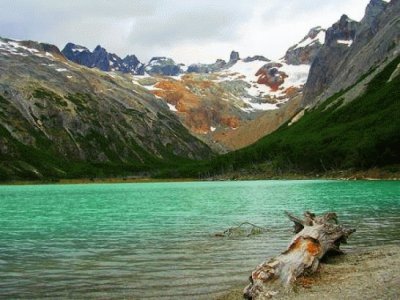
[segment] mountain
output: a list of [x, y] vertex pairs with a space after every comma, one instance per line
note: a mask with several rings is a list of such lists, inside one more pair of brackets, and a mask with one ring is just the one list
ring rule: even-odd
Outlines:
[[[315, 176], [321, 173], [334, 173], [338, 176], [348, 171], [378, 169], [393, 174], [400, 174], [400, 101], [400, 30], [400, 1], [393, 0], [389, 3], [372, 0], [366, 10], [365, 16], [360, 22], [356, 22], [344, 15], [326, 31], [325, 42], [313, 61], [306, 87], [307, 91], [302, 98], [297, 112], [275, 131], [247, 147], [218, 157], [206, 163], [188, 166], [175, 172], [184, 176], [196, 175], [216, 176], [228, 173], [228, 176], [260, 176], [264, 177], [281, 175], [308, 174]], [[168, 171], [161, 176], [171, 176]]]
[[350, 49], [349, 49], [355, 38], [356, 32], [359, 27], [359, 23], [350, 19], [347, 15], [343, 15], [340, 20], [327, 29], [326, 34], [325, 43], [316, 56], [312, 65], [305, 90], [305, 97], [313, 98], [330, 85], [333, 78], [333, 75], [330, 69], [339, 69], [339, 64], [343, 58]]
[[[56, 46], [28, 41], [17, 41], [2, 39], [0, 50], [1, 85], [0, 93], [4, 115], [0, 122], [2, 131], [0, 147], [3, 159], [0, 168], [4, 178], [67, 177], [104, 174], [126, 174], [130, 172], [146, 172], [185, 160], [209, 157], [213, 153], [204, 143], [219, 153], [243, 147], [276, 128], [296, 112], [297, 100], [287, 103], [300, 93], [309, 69], [303, 65], [291, 66], [284, 62], [273, 62], [260, 55], [241, 59], [238, 52], [232, 51], [227, 62], [220, 60], [211, 65], [200, 65], [205, 71], [192, 72], [183, 65], [165, 57], [153, 57], [148, 64], [141, 63], [133, 54], [122, 59], [98, 45], [92, 52], [85, 47], [68, 43], [61, 52]], [[282, 79], [275, 85], [271, 84], [279, 75]]]
[[[239, 61], [241, 60], [240, 57], [239, 53], [236, 51], [232, 51], [228, 62], [222, 59], [217, 59], [215, 63], [211, 64], [190, 64], [187, 70], [188, 73], [210, 73], [219, 72], [225, 69], [228, 69], [234, 65]], [[255, 56], [243, 58], [242, 61], [248, 63], [248, 62], [261, 61], [267, 62], [270, 61], [270, 60], [261, 55], [255, 55]]]
[[311, 64], [315, 58], [325, 41], [326, 30], [319, 26], [311, 29], [307, 35], [298, 43], [289, 48], [286, 53], [283, 59], [287, 64], [295, 65], [306, 64]]
[[245, 74], [247, 82], [251, 84], [248, 93], [260, 97], [268, 104], [262, 105], [253, 104], [255, 109], [260, 109], [258, 114], [254, 119], [246, 120], [235, 130], [219, 132], [214, 132], [214, 139], [226, 146], [229, 149], [234, 150], [242, 148], [254, 143], [264, 136], [273, 132], [295, 115], [301, 110], [301, 103], [303, 87], [308, 77], [310, 66], [316, 56], [324, 43], [325, 30], [320, 27], [316, 27], [311, 29], [307, 35], [298, 43], [289, 48], [284, 57], [278, 61], [273, 62], [261, 56], [256, 56], [237, 61], [229, 70], [237, 72], [239, 78]]
[[312, 105], [324, 100], [336, 93], [347, 88], [355, 83], [359, 78], [361, 74], [365, 74], [380, 65], [388, 57], [394, 55], [399, 38], [399, 1], [392, 0], [390, 3], [380, 0], [372, 0], [368, 5], [366, 9], [364, 18], [359, 22], [352, 21], [345, 15], [327, 31], [327, 41], [318, 54], [313, 63], [310, 70], [310, 74], [304, 89], [304, 95], [303, 106]]
[[[219, 59], [213, 64], [192, 64], [187, 67], [167, 57], [154, 57], [138, 71], [126, 72], [133, 74], [133, 81], [160, 99], [166, 102], [172, 113], [176, 114], [184, 126], [189, 129], [191, 133], [205, 142], [218, 152], [224, 152], [248, 145], [258, 135], [250, 134], [235, 135], [234, 131], [244, 131], [248, 124], [259, 117], [265, 111], [276, 110], [290, 100], [301, 94], [302, 86], [305, 82], [308, 75], [309, 65], [290, 65], [283, 61], [273, 62], [261, 55], [257, 55], [241, 59], [239, 53], [232, 50], [227, 61]], [[98, 46], [92, 53], [87, 48], [69, 43], [63, 51], [67, 58], [75, 62], [90, 68], [94, 67], [108, 72], [127, 71], [121, 67], [120, 58], [114, 54], [110, 54], [104, 49]], [[277, 123], [276, 119], [272, 117], [271, 121], [275, 125], [265, 125], [269, 128], [275, 128]], [[138, 65], [138, 61], [135, 56], [134, 66]], [[144, 74], [147, 76], [135, 76]], [[260, 122], [264, 124], [269, 122]]]
[[[144, 78], [134, 77], [137, 83], [150, 90], [153, 94], [167, 102], [173, 112], [177, 114], [183, 123], [192, 133], [205, 142], [218, 152], [224, 152], [246, 146], [275, 129], [290, 117], [298, 107], [298, 101], [294, 100], [293, 104], [287, 105], [285, 104], [301, 95], [302, 87], [308, 76], [309, 65], [289, 65], [283, 61], [273, 62], [260, 55], [241, 59], [238, 52], [232, 51], [227, 62], [219, 60], [214, 64], [204, 65], [200, 64], [188, 66], [188, 72], [175, 77], [157, 76]], [[258, 131], [253, 130], [256, 126], [252, 122], [264, 125]], [[282, 108], [283, 112], [271, 112]]]
[[191, 159], [203, 159], [212, 155], [210, 148], [191, 135], [163, 101], [155, 97], [146, 89], [132, 82], [132, 75], [115, 72], [106, 73], [95, 69], [90, 69], [68, 61], [55, 46], [28, 41], [16, 41], [0, 38], [0, 179], [23, 178], [46, 178], [92, 176], [121, 176], [127, 174], [141, 174], [170, 165], [175, 165]]
[[221, 59], [217, 59], [215, 63], [211, 64], [199, 64], [201, 63], [196, 64], [192, 64], [188, 66], [187, 72], [190, 73], [211, 73], [222, 70], [227, 64], [227, 63], [225, 60]]
[[78, 64], [92, 68], [97, 68], [103, 71], [119, 71], [123, 73], [127, 73], [143, 75], [144, 73], [144, 65], [139, 61], [135, 55], [129, 55], [122, 59], [117, 55], [110, 53], [99, 45], [92, 52], [84, 46], [76, 45], [72, 43], [68, 43], [64, 48], [62, 52], [66, 58]]
[[145, 72], [150, 75], [176, 76], [183, 73], [182, 67], [184, 66], [180, 64], [176, 64], [174, 60], [170, 58], [164, 57], [153, 57], [145, 67]]
[[[87, 48], [69, 43], [61, 53], [56, 46], [27, 41], [0, 40], [0, 178], [34, 178], [125, 175], [161, 172], [170, 176], [198, 176], [202, 174], [230, 172], [263, 172], [267, 170], [275, 172], [324, 172], [349, 168], [361, 168], [382, 167], [399, 163], [398, 151], [400, 126], [398, 117], [400, 32], [400, 1], [394, 0], [390, 2], [372, 0], [367, 7], [364, 17], [359, 23], [344, 15], [328, 29], [313, 27], [303, 39], [288, 49], [281, 60], [272, 61], [260, 55], [243, 58], [235, 51], [231, 52], [228, 60], [219, 59], [214, 64], [192, 64], [187, 67], [163, 56], [153, 58], [144, 65], [133, 54], [122, 59], [99, 46], [91, 52]], [[213, 152], [223, 153], [241, 149], [208, 161], [197, 162], [214, 156]]]

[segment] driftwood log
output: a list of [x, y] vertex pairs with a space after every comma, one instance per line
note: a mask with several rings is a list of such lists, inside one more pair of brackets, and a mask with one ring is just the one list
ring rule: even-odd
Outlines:
[[222, 232], [215, 233], [214, 236], [219, 237], [234, 237], [245, 236], [247, 237], [261, 234], [269, 230], [267, 228], [256, 225], [249, 222], [244, 222], [239, 225], [234, 227], [231, 227]]
[[289, 288], [295, 283], [297, 278], [301, 275], [313, 273], [317, 270], [320, 261], [327, 253], [331, 252], [342, 253], [339, 247], [341, 243], [346, 243], [348, 238], [355, 230], [338, 225], [336, 213], [328, 213], [318, 216], [310, 212], [305, 212], [303, 219], [298, 218], [287, 212], [286, 213], [290, 220], [294, 222], [294, 231], [296, 234], [289, 245], [288, 249], [281, 254], [259, 265], [252, 273], [250, 277], [250, 283], [244, 290], [244, 299], [265, 299], [270, 298], [279, 292], [276, 292], [283, 287]]

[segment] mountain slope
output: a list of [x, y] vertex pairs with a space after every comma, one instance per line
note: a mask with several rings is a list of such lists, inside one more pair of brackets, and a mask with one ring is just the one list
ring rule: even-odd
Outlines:
[[[153, 57], [148, 64], [143, 65], [136, 59], [132, 69], [124, 69], [125, 62], [114, 54], [110, 54], [104, 49], [99, 46], [91, 53], [87, 48], [70, 43], [62, 51], [67, 58], [79, 64], [109, 72], [116, 71], [136, 75], [132, 78], [136, 84], [146, 89], [160, 99], [166, 102], [172, 113], [176, 114], [186, 128], [194, 135], [206, 143], [216, 151], [222, 153], [244, 147], [274, 130], [290, 117], [297, 110], [294, 106], [299, 106], [296, 99], [289, 105], [285, 104], [302, 94], [302, 88], [307, 79], [310, 65], [323, 43], [324, 30], [316, 26], [302, 40], [287, 51], [286, 56], [279, 61], [273, 62], [260, 55], [241, 59], [238, 52], [232, 51], [227, 62], [220, 59], [213, 64], [193, 64], [188, 67], [176, 63], [172, 59], [164, 57]], [[141, 73], [136, 70], [138, 66]], [[271, 111], [280, 111], [276, 113]]]
[[0, 175], [1, 179], [22, 178], [95, 176], [102, 174], [117, 175], [139, 173], [190, 159], [206, 158], [212, 153], [207, 146], [192, 136], [182, 125], [164, 102], [156, 98], [147, 90], [132, 82], [131, 76], [120, 73], [106, 73], [74, 64], [66, 60], [55, 46], [24, 41], [20, 42], [4, 39], [0, 39]]
[[366, 9], [365, 17], [359, 22], [355, 22], [344, 16], [327, 31], [327, 41], [320, 51], [311, 66], [310, 74], [304, 89], [303, 106], [312, 105], [329, 97], [343, 89], [345, 89], [355, 83], [361, 74], [364, 74], [387, 59], [393, 58], [399, 50], [400, 38], [400, 1], [392, 0], [389, 4], [382, 0], [372, 0]]
[[[316, 173], [334, 170], [357, 169], [366, 169], [376, 167], [387, 167], [391, 170], [399, 171], [400, 157], [400, 94], [400, 56], [378, 68], [363, 93], [350, 102], [346, 102], [346, 96], [359, 89], [358, 85], [363, 84], [367, 74], [359, 78], [358, 82], [348, 89], [336, 94], [320, 105], [306, 111], [305, 115], [299, 120], [291, 125], [285, 124], [278, 130], [246, 148], [218, 157], [210, 162], [205, 162], [201, 164], [184, 166], [180, 170], [180, 176], [210, 176], [229, 172], [250, 173], [271, 172], [276, 175], [285, 172]], [[171, 176], [171, 173], [164, 173], [159, 176]]]

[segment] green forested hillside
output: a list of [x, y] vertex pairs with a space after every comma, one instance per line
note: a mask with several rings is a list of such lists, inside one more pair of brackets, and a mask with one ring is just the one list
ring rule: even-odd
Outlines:
[[399, 56], [382, 70], [368, 85], [365, 92], [350, 103], [344, 104], [342, 96], [346, 91], [338, 93], [305, 114], [298, 122], [290, 126], [286, 124], [274, 133], [263, 138], [256, 143], [244, 149], [221, 156], [211, 161], [200, 164], [183, 166], [177, 170], [164, 172], [159, 176], [180, 176], [187, 177], [210, 176], [233, 171], [245, 172], [250, 169], [254, 171], [261, 170], [266, 166], [276, 172], [324, 172], [333, 170], [362, 169], [377, 167], [393, 166], [400, 163], [400, 79], [398, 75], [389, 82], [389, 79], [400, 63]]

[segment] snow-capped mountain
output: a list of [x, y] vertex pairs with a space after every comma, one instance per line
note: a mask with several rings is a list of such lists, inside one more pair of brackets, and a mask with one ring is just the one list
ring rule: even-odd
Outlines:
[[153, 96], [148, 90], [132, 83], [131, 75], [116, 71], [104, 72], [78, 65], [66, 59], [56, 46], [29, 41], [18, 41], [0, 38], [0, 136], [1, 178], [16, 176], [39, 179], [43, 176], [64, 176], [70, 172], [74, 172], [74, 166], [100, 166], [124, 164], [119, 170], [130, 169], [145, 170], [156, 162], [176, 160], [180, 157], [189, 158], [204, 158], [211, 154], [209, 147], [191, 135], [179, 120], [178, 116], [170, 112], [165, 102]]
[[62, 52], [66, 58], [78, 64], [86, 66], [90, 68], [97, 68], [103, 71], [119, 71], [123, 73], [128, 73], [140, 75], [144, 74], [144, 65], [139, 61], [135, 55], [129, 55], [122, 59], [117, 55], [109, 52], [105, 49], [99, 45], [92, 52], [87, 48], [83, 46], [72, 44], [74, 43], [69, 43], [63, 48]]
[[[110, 73], [113, 77], [118, 76], [118, 72], [132, 75], [131, 80], [134, 85], [139, 86], [164, 102], [172, 113], [178, 116], [181, 121], [189, 130], [212, 146], [230, 148], [245, 145], [246, 140], [240, 137], [240, 143], [229, 141], [229, 145], [222, 142], [230, 131], [235, 131], [267, 111], [272, 111], [281, 108], [293, 99], [299, 98], [309, 73], [310, 65], [320, 48], [324, 44], [325, 30], [320, 27], [315, 27], [300, 41], [290, 48], [282, 59], [273, 61], [261, 55], [257, 55], [242, 58], [237, 51], [231, 51], [227, 60], [217, 59], [215, 63], [209, 64], [196, 63], [187, 66], [176, 62], [170, 58], [162, 56], [153, 57], [148, 63], [141, 63], [134, 54], [123, 59], [99, 46], [92, 51], [84, 47], [70, 43], [66, 45], [63, 51], [65, 57], [79, 64], [92, 68], [96, 68]], [[282, 117], [274, 123], [284, 121], [286, 117]]]
[[152, 75], [153, 75], [176, 76], [184, 72], [182, 68], [185, 65], [181, 64], [177, 64], [173, 59], [165, 57], [153, 57], [145, 67], [144, 69], [147, 74]]
[[251, 61], [239, 60], [231, 67], [216, 74], [218, 76], [216, 80], [223, 82], [226, 81], [243, 81], [247, 84], [245, 90], [247, 95], [243, 97], [243, 101], [248, 104], [248, 108], [244, 109], [247, 111], [267, 110], [276, 109], [284, 103], [299, 93], [307, 79], [309, 69], [309, 65], [292, 65], [288, 64], [283, 61], [273, 62], [266, 62], [263, 60], [255, 60]]
[[311, 29], [307, 35], [298, 43], [289, 48], [286, 53], [283, 59], [287, 64], [295, 65], [306, 64], [311, 64], [320, 49], [325, 41], [325, 36], [326, 30], [318, 26]]
[[360, 26], [360, 23], [351, 19], [346, 15], [342, 15], [340, 19], [329, 28], [326, 31], [325, 43], [318, 52], [315, 58], [315, 62], [312, 66], [310, 74], [307, 80], [304, 94], [306, 99], [313, 99], [322, 91], [326, 88], [335, 77], [334, 72], [340, 71], [339, 64], [350, 50]]

